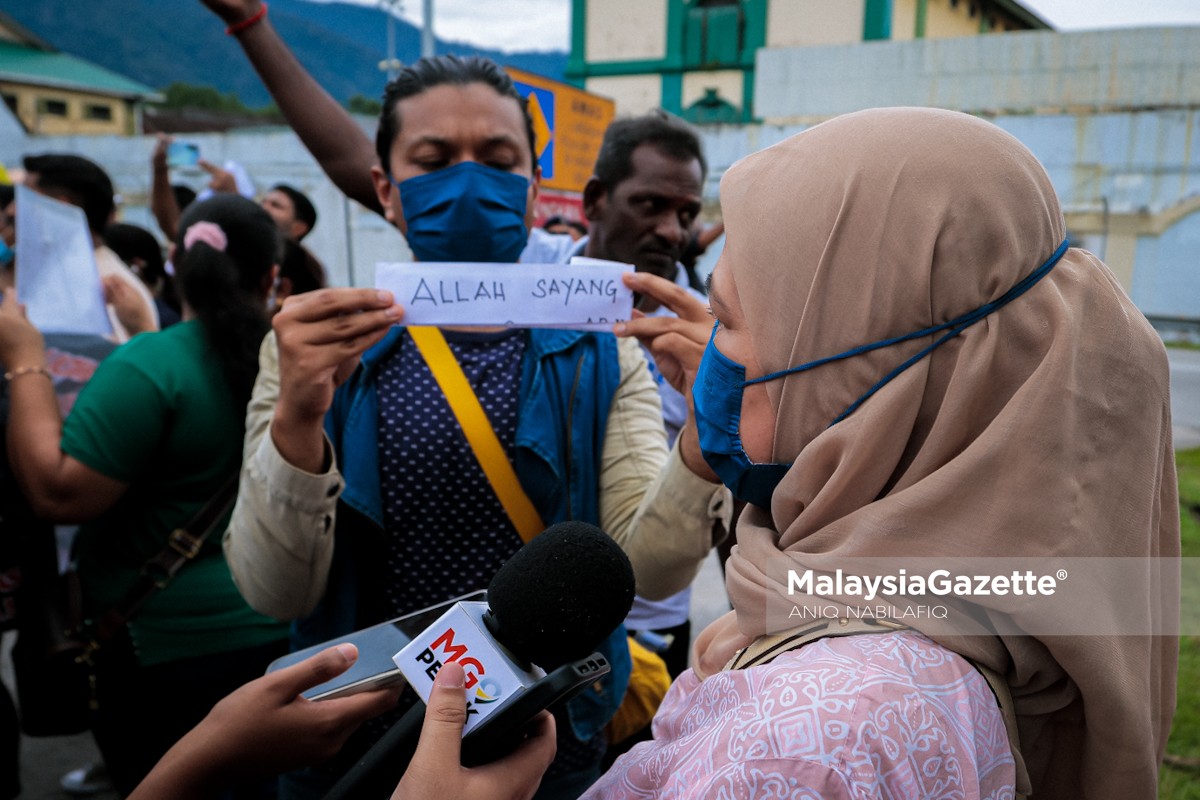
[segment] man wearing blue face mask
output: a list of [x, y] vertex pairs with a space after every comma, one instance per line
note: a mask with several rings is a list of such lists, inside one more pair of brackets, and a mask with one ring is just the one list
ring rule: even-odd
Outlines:
[[[276, 618], [295, 619], [294, 646], [303, 647], [484, 587], [496, 570], [521, 544], [517, 526], [492, 489], [412, 334], [395, 324], [404, 314], [389, 293], [365, 289], [327, 289], [287, 299], [262, 350], [259, 380], [248, 411], [246, 455], [238, 501], [226, 540], [226, 553], [239, 588], [253, 607]], [[576, 331], [471, 328], [440, 333], [466, 377], [524, 491], [544, 524], [573, 518], [597, 523], [625, 547], [635, 565], [639, 591], [663, 596], [686, 586], [711, 544], [712, 521], [725, 515], [724, 491], [689, 472], [677, 454], [668, 456], [655, 384], [635, 341]], [[404, 232], [419, 261], [495, 261], [499, 270], [516, 261], [528, 237], [524, 221], [538, 191], [530, 120], [509, 78], [490, 60], [440, 57], [408, 66], [388, 87], [375, 145], [380, 162], [370, 173], [384, 216]], [[621, 629], [604, 646], [615, 670], [599, 691], [583, 694], [560, 719], [559, 757], [542, 785], [541, 797], [575, 797], [596, 777], [604, 745], [602, 729], [621, 699], [630, 666]], [[284, 783], [284, 797], [317, 796], [381, 731], [368, 729], [331, 769]]]

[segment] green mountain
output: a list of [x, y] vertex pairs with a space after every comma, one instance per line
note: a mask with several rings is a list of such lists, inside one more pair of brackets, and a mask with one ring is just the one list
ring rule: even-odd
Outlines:
[[[105, 0], [101, 3], [82, 3], [77, 0], [0, 0], [0, 10], [43, 40], [60, 49], [159, 89], [175, 82], [212, 86], [223, 93], [233, 93], [249, 107], [263, 107], [271, 100], [234, 40], [224, 35], [223, 23], [196, 0]], [[386, 54], [386, 16], [381, 9], [337, 2], [324, 3], [307, 0], [270, 0], [270, 19], [300, 61], [333, 96], [343, 103], [355, 94], [378, 99], [386, 79], [378, 66]], [[437, 41], [438, 53], [482, 54], [502, 63], [561, 81], [567, 60], [566, 52], [503, 53], [460, 43]], [[416, 60], [420, 53], [420, 31], [410, 23], [396, 19], [396, 56], [404, 62]]]

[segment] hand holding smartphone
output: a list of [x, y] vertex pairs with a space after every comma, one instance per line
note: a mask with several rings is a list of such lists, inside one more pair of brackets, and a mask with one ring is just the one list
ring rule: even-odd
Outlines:
[[167, 165], [171, 167], [183, 167], [196, 166], [200, 159], [200, 151], [197, 143], [174, 141], [167, 146]]
[[301, 695], [311, 700], [333, 698], [370, 690], [404, 681], [404, 676], [392, 660], [393, 656], [423, 632], [456, 603], [482, 601], [486, 599], [486, 592], [481, 590], [445, 602], [284, 656], [271, 663], [267, 669], [268, 673], [299, 662], [331, 646], [345, 642], [352, 643], [358, 648], [358, 659], [347, 671], [328, 681], [304, 691]]

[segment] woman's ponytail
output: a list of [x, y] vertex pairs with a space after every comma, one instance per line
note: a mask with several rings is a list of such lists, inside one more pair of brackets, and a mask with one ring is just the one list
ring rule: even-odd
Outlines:
[[219, 195], [188, 208], [180, 222], [181, 237], [177, 247], [176, 270], [179, 289], [184, 301], [202, 324], [207, 339], [227, 378], [234, 401], [242, 409], [248, 403], [257, 373], [259, 346], [270, 325], [264, 302], [264, 289], [272, 267], [278, 263], [281, 246], [280, 234], [268, 214], [255, 203], [236, 195]]

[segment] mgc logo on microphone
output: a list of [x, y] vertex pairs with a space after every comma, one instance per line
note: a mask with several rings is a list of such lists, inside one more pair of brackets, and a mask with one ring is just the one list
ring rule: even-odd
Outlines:
[[414, 690], [427, 702], [436, 673], [445, 663], [457, 662], [464, 668], [466, 687], [468, 691], [468, 718], [464, 733], [468, 732], [506, 700], [516, 696], [545, 675], [538, 669], [527, 670], [515, 662], [495, 641], [482, 620], [487, 608], [487, 603], [457, 603], [435, 623], [392, 658]]
[[465, 675], [465, 687], [468, 691], [469, 702], [468, 713], [475, 713], [476, 709], [471, 706], [496, 702], [502, 695], [502, 687], [495, 681], [486, 677], [486, 666], [470, 652], [469, 646], [456, 641], [456, 633], [453, 627], [449, 627], [433, 641], [432, 645], [416, 655], [415, 659], [418, 664], [426, 665], [425, 674], [432, 681], [438, 671], [444, 663], [457, 662], [463, 667]]

